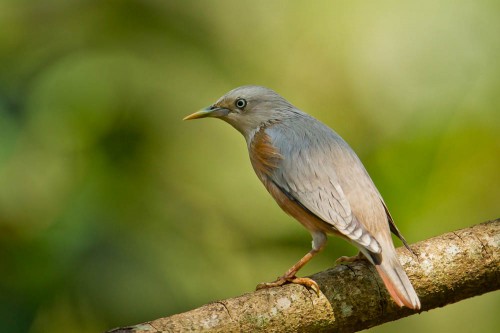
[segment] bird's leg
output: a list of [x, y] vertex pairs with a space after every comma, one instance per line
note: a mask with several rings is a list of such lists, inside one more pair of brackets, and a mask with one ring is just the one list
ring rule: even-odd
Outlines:
[[350, 256], [343, 256], [338, 258], [335, 262], [336, 264], [349, 263], [359, 260], [362, 260], [366, 258], [360, 250], [357, 255], [349, 257]]
[[294, 283], [303, 285], [310, 288], [314, 290], [319, 294], [319, 287], [315, 281], [309, 278], [299, 278], [295, 276], [297, 272], [319, 252], [318, 250], [312, 249], [288, 270], [283, 276], [279, 277], [276, 281], [258, 284], [256, 288], [257, 290], [262, 289], [280, 286], [286, 283]]
[[312, 289], [319, 295], [320, 289], [317, 283], [313, 280], [309, 278], [300, 278], [296, 277], [296, 273], [318, 253], [323, 249], [326, 242], [326, 236], [322, 232], [317, 234], [313, 234], [313, 249], [305, 255], [286, 272], [283, 276], [279, 277], [276, 281], [257, 284], [256, 290], [274, 287], [281, 286], [286, 283], [291, 283], [303, 285]]

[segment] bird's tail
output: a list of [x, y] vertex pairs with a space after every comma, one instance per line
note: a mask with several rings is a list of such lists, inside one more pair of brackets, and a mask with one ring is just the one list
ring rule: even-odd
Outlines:
[[404, 270], [397, 257], [397, 255], [393, 246], [383, 246], [382, 253], [382, 259], [381, 263], [375, 266], [385, 285], [389, 293], [394, 300], [400, 307], [405, 306], [411, 309], [419, 310], [421, 306], [420, 301], [415, 291]]

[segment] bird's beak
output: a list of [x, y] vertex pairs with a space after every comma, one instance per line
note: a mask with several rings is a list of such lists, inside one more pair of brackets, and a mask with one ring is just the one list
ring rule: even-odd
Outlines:
[[186, 116], [183, 120], [189, 120], [208, 117], [219, 117], [226, 116], [229, 112], [229, 110], [227, 109], [215, 106], [210, 106], [208, 107], [203, 109], [190, 115]]

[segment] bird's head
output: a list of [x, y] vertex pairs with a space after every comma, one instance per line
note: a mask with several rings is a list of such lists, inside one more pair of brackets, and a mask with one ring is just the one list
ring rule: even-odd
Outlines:
[[219, 118], [227, 122], [243, 134], [247, 140], [258, 128], [274, 122], [278, 122], [292, 115], [296, 109], [287, 101], [282, 97], [272, 90], [261, 86], [243, 86], [230, 91], [223, 96], [216, 102], [210, 106], [184, 118], [184, 120], [188, 120], [209, 117]]

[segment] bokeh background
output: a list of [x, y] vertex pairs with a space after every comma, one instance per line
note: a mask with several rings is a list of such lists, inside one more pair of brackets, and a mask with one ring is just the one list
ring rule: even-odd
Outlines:
[[[231, 88], [246, 84], [261, 84], [275, 89], [294, 104], [334, 128], [355, 148], [383, 195], [400, 229], [411, 243], [498, 217], [500, 196], [500, 3], [496, 1], [276, 1], [48, 0], [42, 1], [0, 0], [0, 327], [2, 332], [97, 332], [185, 311], [211, 301], [236, 296], [252, 290], [258, 282], [273, 280], [310, 249], [310, 235], [297, 223], [280, 211], [252, 171], [242, 136], [223, 122], [211, 119], [182, 123], [182, 117], [210, 104]], [[498, 291], [375, 328], [370, 332], [492, 332], [499, 328], [500, 297]], [[338, 256], [356, 254], [355, 248], [334, 237], [324, 251], [300, 273], [307, 275], [331, 266]]]

